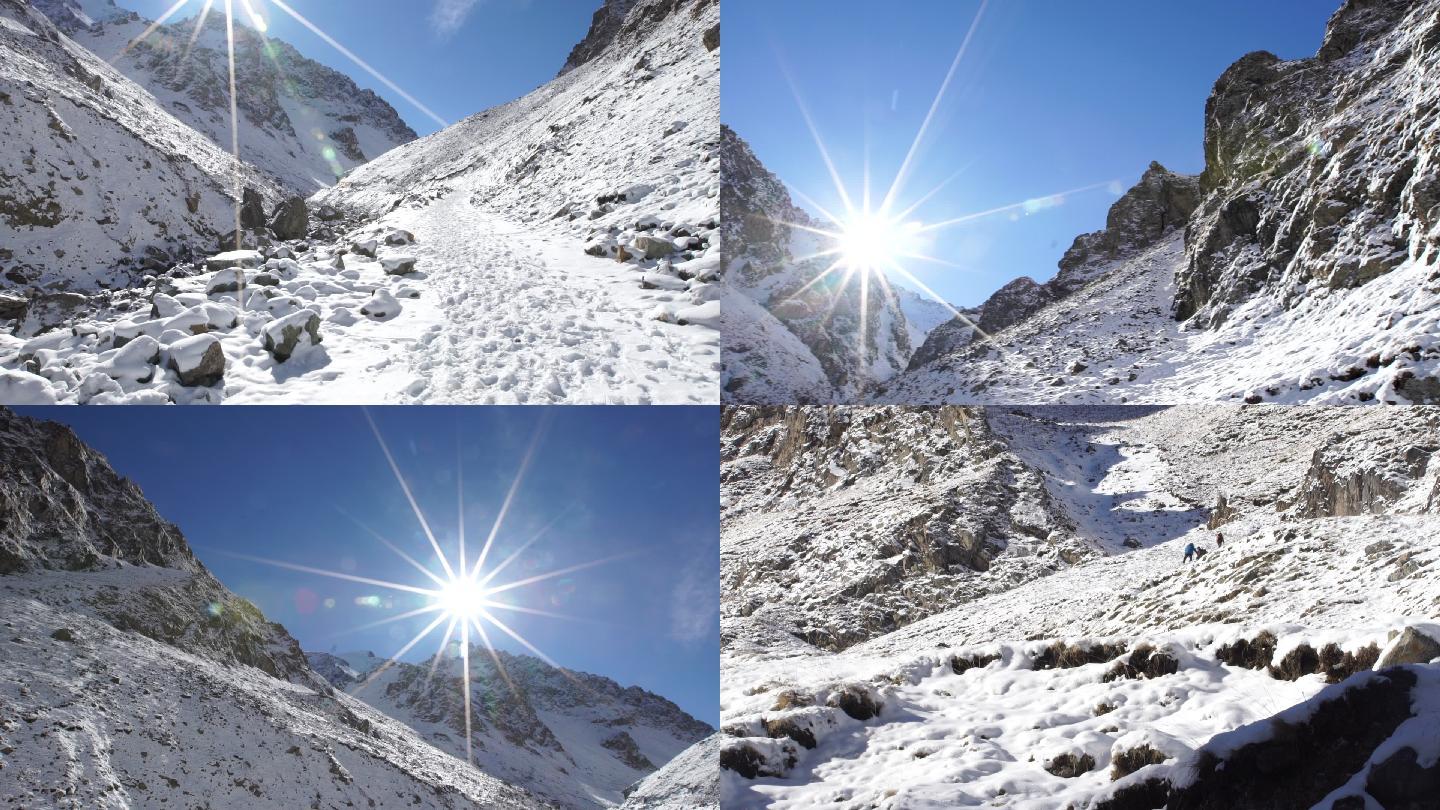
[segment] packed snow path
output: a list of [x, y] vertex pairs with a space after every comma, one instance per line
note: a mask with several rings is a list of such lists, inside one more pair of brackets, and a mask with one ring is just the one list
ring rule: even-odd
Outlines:
[[689, 306], [686, 293], [641, 289], [640, 277], [626, 264], [585, 255], [578, 243], [529, 231], [475, 207], [464, 194], [455, 194], [424, 210], [399, 212], [386, 221], [416, 233], [414, 252], [445, 318], [421, 335], [410, 359], [416, 377], [406, 399], [473, 404], [708, 404], [718, 400], [719, 332], [709, 326], [668, 324], [653, 318], [658, 305]]
[[[9, 404], [372, 403], [559, 404], [704, 404], [718, 401], [718, 301], [702, 302], [708, 284], [678, 277], [718, 264], [718, 244], [693, 260], [660, 268], [588, 255], [576, 240], [525, 228], [478, 209], [464, 194], [454, 194], [425, 208], [398, 211], [380, 222], [358, 227], [331, 244], [296, 242], [213, 258], [209, 270], [191, 276], [182, 268], [147, 287], [114, 295], [99, 312], [78, 315], [29, 339], [0, 335], [0, 402]], [[277, 353], [271, 345], [289, 324], [296, 333], [293, 347]], [[246, 304], [242, 313], [236, 289], [244, 273]]]

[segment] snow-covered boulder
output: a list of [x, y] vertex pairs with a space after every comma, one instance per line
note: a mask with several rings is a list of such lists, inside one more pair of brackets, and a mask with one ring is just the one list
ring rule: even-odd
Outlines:
[[407, 275], [415, 272], [417, 260], [411, 256], [393, 256], [381, 260], [381, 266], [385, 273], [389, 275]]
[[641, 289], [657, 289], [670, 291], [683, 292], [689, 287], [687, 282], [673, 276], [652, 272], [641, 275]]
[[154, 379], [161, 349], [159, 341], [152, 337], [145, 335], [137, 338], [124, 346], [109, 353], [109, 357], [99, 364], [98, 368], [112, 378], [118, 381], [140, 384], [146, 383]]
[[206, 260], [206, 268], [211, 271], [215, 271], [239, 268], [251, 268], [258, 267], [263, 261], [263, 255], [257, 250], [236, 250], [222, 253], [211, 257]]
[[670, 240], [662, 237], [643, 234], [636, 237], [632, 244], [635, 252], [646, 259], [658, 259], [668, 256], [675, 251], [675, 244]]
[[721, 315], [721, 305], [719, 300], [711, 300], [699, 305], [682, 309], [675, 313], [676, 324], [684, 325], [700, 325], [718, 329]]
[[0, 370], [0, 401], [8, 405], [56, 405], [56, 397], [50, 383], [42, 377], [26, 372]]
[[402, 229], [396, 229], [385, 236], [385, 244], [392, 246], [402, 246], [414, 243], [415, 237], [413, 233]]
[[391, 292], [382, 288], [375, 291], [371, 299], [364, 304], [361, 309], [361, 314], [380, 319], [388, 318], [400, 312], [401, 307]]
[[238, 268], [220, 270], [212, 277], [207, 287], [208, 295], [214, 295], [239, 291], [246, 284], [245, 270]]
[[378, 244], [375, 239], [370, 239], [352, 242], [350, 249], [351, 253], [373, 259], [376, 255]]
[[267, 324], [262, 333], [263, 346], [279, 362], [285, 362], [298, 351], [321, 343], [320, 329], [320, 318], [315, 312], [308, 310], [301, 310]]
[[219, 339], [210, 334], [202, 334], [174, 343], [168, 347], [169, 359], [168, 367], [176, 373], [182, 385], [189, 387], [208, 387], [216, 385], [223, 379], [226, 361]]

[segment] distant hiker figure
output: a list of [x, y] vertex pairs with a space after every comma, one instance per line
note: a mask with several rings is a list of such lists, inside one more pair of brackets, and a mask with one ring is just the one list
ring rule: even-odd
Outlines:
[[1217, 533], [1216, 538], [1217, 548], [1223, 547], [1224, 540], [1223, 533]]
[[1192, 543], [1188, 543], [1184, 550], [1184, 557], [1183, 562], [1188, 563], [1196, 556], [1196, 546]]
[[1197, 548], [1195, 551], [1195, 556], [1196, 562], [1203, 558], [1207, 552], [1207, 550], [1203, 548]]

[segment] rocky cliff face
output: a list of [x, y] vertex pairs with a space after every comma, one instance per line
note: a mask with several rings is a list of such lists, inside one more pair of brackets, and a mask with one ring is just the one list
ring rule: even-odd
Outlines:
[[[418, 137], [387, 102], [369, 90], [362, 90], [349, 77], [304, 56], [286, 42], [263, 35], [237, 18], [234, 27], [242, 157], [292, 194], [308, 195], [332, 184], [351, 169]], [[43, 0], [36, 7], [51, 17], [72, 39], [106, 59], [125, 53], [114, 66], [153, 94], [171, 114], [227, 149], [230, 139], [228, 52], [224, 13], [211, 12], [203, 29], [196, 31], [197, 18], [166, 24], [126, 51], [126, 46], [151, 25], [151, 21], [101, 0], [78, 9], [70, 0]]]
[[558, 75], [562, 75], [592, 60], [607, 48], [625, 24], [625, 20], [630, 10], [635, 5], [635, 0], [604, 0], [603, 4], [594, 14], [591, 25], [584, 39], [575, 45]]
[[[595, 807], [597, 797], [620, 803], [627, 788], [715, 731], [665, 699], [638, 687], [622, 687], [606, 677], [553, 668], [539, 659], [498, 651], [494, 659], [483, 646], [471, 650], [472, 744], [478, 768], [567, 807]], [[454, 656], [443, 659], [431, 676], [429, 664], [399, 663], [379, 675], [370, 686], [360, 686], [383, 662], [370, 654], [334, 655], [310, 653], [311, 666], [337, 688], [345, 690], [429, 738], [438, 747], [462, 758], [465, 754], [465, 721], [461, 664]]]
[[762, 165], [748, 146], [734, 131], [722, 126], [722, 220], [726, 236], [726, 296], [721, 325], [726, 339], [721, 376], [722, 398], [726, 402], [761, 403], [852, 401], [904, 368], [912, 351], [905, 313], [894, 290], [876, 278], [867, 280], [858, 276], [846, 282], [844, 271], [833, 273], [816, 283], [835, 257], [807, 258], [833, 249], [825, 237], [803, 230], [805, 226], [823, 227], [794, 205], [782, 182]]
[[1176, 301], [1176, 317], [1214, 326], [1238, 305], [1258, 294], [1276, 295], [1295, 307], [1313, 281], [1316, 289], [1355, 289], [1440, 246], [1440, 168], [1434, 164], [1440, 116], [1425, 100], [1440, 54], [1440, 26], [1433, 3], [1394, 0], [1358, 2], [1350, 1], [1331, 18], [1323, 46], [1315, 58], [1286, 63], [1266, 52], [1251, 53], [1232, 66], [1219, 80], [1206, 106], [1204, 204], [1187, 232], [1188, 253]]
[[1092, 253], [1116, 257], [1102, 275], [1080, 273], [1085, 286], [1058, 301], [1022, 288], [1022, 304], [1035, 300], [1042, 308], [1002, 326], [992, 352], [962, 348], [925, 352], [927, 362], [887, 389], [879, 399], [909, 402], [961, 402], [985, 399], [1082, 402], [1223, 400], [1352, 404], [1365, 402], [1428, 403], [1440, 398], [1440, 345], [1435, 302], [1440, 299], [1436, 262], [1440, 250], [1440, 168], [1435, 159], [1440, 136], [1440, 5], [1432, 0], [1350, 0], [1330, 20], [1324, 44], [1315, 57], [1287, 62], [1262, 51], [1242, 57], [1218, 79], [1205, 110], [1205, 168], [1197, 187], [1189, 184], [1158, 201], [1151, 195], [1143, 231], [1183, 224], [1183, 239], [1162, 237], [1147, 251], [1126, 256], [1082, 237], [1066, 261]]
[[83, 598], [90, 608], [119, 629], [131, 631], [222, 662], [247, 664], [279, 677], [309, 677], [297, 643], [278, 625], [268, 622], [255, 606], [229, 592], [195, 559], [179, 530], [158, 515], [135, 484], [119, 476], [98, 453], [83, 445], [71, 430], [55, 423], [30, 421], [0, 408], [0, 542], [0, 575], [54, 570], [75, 572], [162, 568], [168, 575], [134, 588], [96, 590]]

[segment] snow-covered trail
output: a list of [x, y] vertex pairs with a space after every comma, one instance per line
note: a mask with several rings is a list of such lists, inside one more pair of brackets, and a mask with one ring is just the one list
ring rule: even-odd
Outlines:
[[417, 381], [407, 393], [414, 401], [474, 404], [701, 404], [718, 402], [719, 331], [700, 325], [678, 326], [652, 318], [657, 305], [683, 303], [684, 293], [642, 289], [638, 275], [620, 262], [586, 255], [578, 242], [519, 226], [474, 205], [466, 194], [454, 193], [424, 209], [398, 211], [383, 222], [415, 232], [414, 255], [443, 317], [418, 337], [410, 359]]

